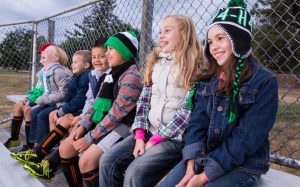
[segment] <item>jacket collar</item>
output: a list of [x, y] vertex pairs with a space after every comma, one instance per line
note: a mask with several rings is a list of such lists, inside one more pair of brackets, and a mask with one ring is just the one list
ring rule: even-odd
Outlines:
[[160, 52], [159, 55], [160, 58], [167, 58], [165, 59], [170, 60], [175, 59], [175, 52], [166, 53], [164, 52]]

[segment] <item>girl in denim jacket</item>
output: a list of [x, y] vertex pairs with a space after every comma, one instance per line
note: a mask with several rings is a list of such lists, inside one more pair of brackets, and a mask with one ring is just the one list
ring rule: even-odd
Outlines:
[[268, 135], [275, 121], [278, 104], [278, 87], [276, 77], [260, 64], [257, 59], [253, 56], [251, 46], [252, 30], [250, 14], [246, 11], [246, 5], [242, 0], [237, 3], [230, 1], [228, 8], [218, 10], [209, 27], [206, 39], [205, 56], [209, 61], [209, 66], [205, 76], [202, 76], [196, 92], [195, 105], [187, 130], [187, 134], [185, 144], [183, 151], [183, 159], [160, 185], [164, 187], [169, 186], [183, 187], [182, 186], [228, 187], [231, 186], [255, 186], [261, 174], [266, 173], [268, 169], [269, 153], [270, 149], [269, 146]]
[[202, 54], [202, 49], [197, 40], [196, 31], [193, 22], [190, 18], [183, 15], [169, 15], [163, 21], [160, 30], [159, 47], [155, 48], [149, 56], [144, 78], [145, 83], [140, 97], [137, 103], [137, 111], [135, 119], [131, 129], [133, 134], [114, 146], [101, 157], [100, 163], [99, 178], [100, 186], [153, 186], [160, 181], [167, 172], [180, 161], [182, 148], [182, 137], [191, 113], [191, 108], [187, 101], [189, 91], [197, 79], [197, 75], [203, 61]]

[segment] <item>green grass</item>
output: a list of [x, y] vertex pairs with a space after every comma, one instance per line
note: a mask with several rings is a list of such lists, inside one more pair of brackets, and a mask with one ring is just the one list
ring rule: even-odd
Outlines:
[[16, 71], [9, 70], [11, 71], [5, 70], [0, 70], [0, 75], [5, 75], [16, 74]]
[[14, 95], [27, 93], [25, 92], [30, 89], [30, 85], [31, 79], [30, 81], [31, 74], [29, 73], [10, 71], [8, 71], [0, 70], [0, 120], [10, 115], [13, 109], [13, 107], [14, 103], [7, 100], [7, 95]]
[[297, 122], [299, 122], [300, 116], [299, 117], [300, 111], [300, 104], [296, 103], [286, 103], [282, 101], [280, 101], [279, 104], [279, 106], [277, 114], [277, 120], [280, 121], [292, 123]]

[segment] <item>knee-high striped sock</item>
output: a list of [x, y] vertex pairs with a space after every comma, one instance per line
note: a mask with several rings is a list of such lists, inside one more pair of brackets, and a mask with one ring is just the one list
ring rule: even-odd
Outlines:
[[50, 154], [47, 158], [47, 159], [49, 162], [50, 168], [55, 172], [56, 172], [61, 162], [61, 159], [59, 153], [59, 149], [55, 149], [54, 151], [50, 153]]
[[98, 187], [99, 185], [99, 168], [97, 168], [95, 169], [81, 174], [82, 176], [83, 181], [84, 185], [84, 186], [91, 187]]
[[19, 134], [23, 119], [23, 116], [13, 116], [11, 123], [11, 138], [12, 140], [16, 140], [19, 139]]
[[74, 187], [78, 187], [83, 185], [82, 181], [82, 177], [80, 172], [78, 163], [79, 159], [79, 158], [77, 155], [76, 157], [70, 158], [61, 158], [62, 169], [66, 179], [69, 186]]
[[32, 148], [34, 144], [35, 143], [30, 143], [29, 140], [29, 135], [30, 131], [31, 121], [26, 121], [25, 126], [25, 130], [26, 140], [26, 144], [28, 148]]
[[58, 124], [48, 135], [42, 143], [38, 148], [36, 151], [37, 155], [39, 159], [43, 159], [50, 151], [55, 145], [61, 141], [68, 131], [69, 130], [65, 128], [59, 124]]

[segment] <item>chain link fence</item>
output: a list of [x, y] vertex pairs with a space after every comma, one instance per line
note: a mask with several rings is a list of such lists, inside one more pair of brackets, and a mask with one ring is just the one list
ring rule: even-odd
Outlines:
[[[23, 85], [26, 84], [24, 91], [34, 83], [34, 76], [29, 77], [30, 73], [34, 74], [38, 67], [38, 57], [35, 51], [46, 41], [60, 46], [65, 49], [70, 59], [75, 51], [82, 49], [90, 49], [95, 39], [101, 37], [106, 37], [119, 31], [132, 30], [136, 32], [140, 38], [139, 65], [143, 66], [145, 56], [155, 44], [158, 36], [160, 23], [165, 15], [178, 13], [190, 16], [196, 24], [199, 40], [203, 42], [205, 37], [206, 27], [216, 9], [227, 6], [228, 1], [222, 0], [209, 1], [205, 0], [191, 0], [187, 1], [181, 0], [134, 0], [130, 1], [124, 0], [94, 0], [49, 17], [20, 24], [0, 25], [0, 86], [9, 87], [1, 77], [15, 71], [25, 76]], [[254, 53], [262, 63], [277, 75], [280, 84], [279, 93], [279, 110], [277, 116], [277, 121], [270, 135], [271, 147], [271, 162], [291, 168], [294, 168], [293, 173], [300, 175], [300, 96], [300, 28], [299, 1], [295, 0], [280, 1], [276, 0], [248, 0], [248, 7], [253, 17], [253, 39]], [[5, 110], [11, 112], [11, 108], [6, 107], [1, 103], [1, 111]], [[6, 118], [7, 113], [0, 113], [0, 121]], [[17, 90], [15, 93], [5, 92], [5, 94], [17, 94]], [[12, 90], [16, 90], [15, 86]]]

